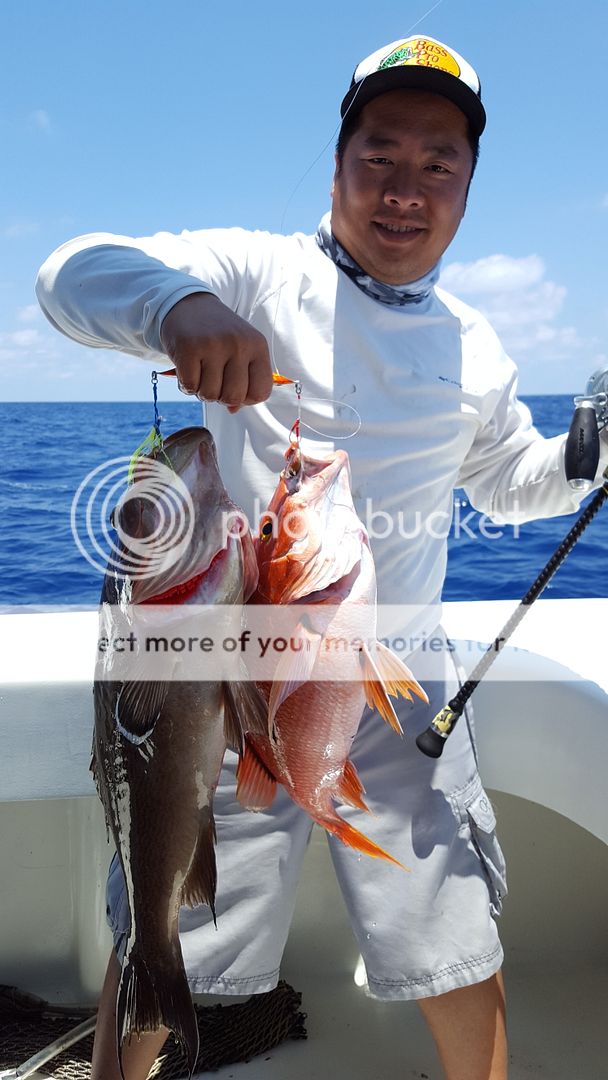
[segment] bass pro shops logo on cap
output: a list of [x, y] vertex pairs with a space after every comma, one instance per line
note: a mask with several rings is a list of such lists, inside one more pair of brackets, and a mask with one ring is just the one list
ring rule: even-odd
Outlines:
[[398, 65], [417, 65], [435, 68], [445, 71], [457, 77], [461, 75], [461, 69], [454, 55], [445, 46], [427, 38], [411, 38], [402, 42], [379, 65], [377, 70], [381, 70]]
[[395, 41], [370, 55], [356, 67], [348, 92], [342, 102], [340, 113], [344, 120], [347, 113], [354, 115], [376, 96], [394, 89], [415, 89], [439, 94], [451, 100], [468, 118], [473, 134], [478, 137], [485, 127], [486, 117], [481, 99], [479, 78], [471, 65], [454, 50], [433, 38], [416, 36]]

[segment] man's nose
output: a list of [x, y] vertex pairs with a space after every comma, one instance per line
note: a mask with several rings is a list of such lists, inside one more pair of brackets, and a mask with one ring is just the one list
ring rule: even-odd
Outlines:
[[419, 208], [424, 202], [424, 194], [417, 175], [413, 170], [405, 169], [393, 175], [384, 192], [384, 201], [387, 206], [406, 208]]

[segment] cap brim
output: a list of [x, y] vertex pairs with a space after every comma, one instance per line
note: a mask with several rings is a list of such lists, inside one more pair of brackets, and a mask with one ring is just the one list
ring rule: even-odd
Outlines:
[[467, 116], [474, 134], [479, 137], [483, 131], [486, 123], [486, 112], [477, 94], [458, 78], [448, 73], [429, 67], [409, 65], [402, 65], [368, 75], [360, 82], [351, 87], [342, 102], [340, 112], [343, 120], [346, 114], [358, 113], [368, 102], [380, 94], [399, 88], [416, 89], [439, 94], [451, 100]]

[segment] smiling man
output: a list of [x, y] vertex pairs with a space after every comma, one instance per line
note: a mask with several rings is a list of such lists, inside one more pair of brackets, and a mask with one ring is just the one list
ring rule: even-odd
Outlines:
[[396, 88], [372, 100], [363, 109], [353, 134], [342, 136], [332, 194], [331, 228], [335, 238], [370, 275], [386, 283], [397, 285], [414, 281], [434, 267], [454, 236], [464, 213], [467, 193], [473, 169], [474, 153], [469, 141], [467, 120], [459, 108], [438, 94]]
[[[357, 67], [343, 102], [331, 208], [314, 236], [279, 236], [233, 228], [139, 238], [96, 234], [64, 244], [41, 268], [37, 291], [45, 313], [57, 328], [87, 346], [110, 347], [162, 364], [172, 360], [184, 391], [208, 401], [208, 423], [217, 439], [225, 488], [256, 525], [256, 498], [264, 508], [275, 486], [295, 414], [294, 394], [284, 387], [272, 392], [272, 367], [303, 384], [303, 421], [328, 438], [302, 442], [315, 455], [354, 431], [349, 404], [361, 415], [361, 431], [348, 442], [355, 503], [369, 526], [381, 604], [392, 605], [394, 632], [410, 644], [408, 662], [430, 696], [430, 706], [404, 704], [399, 711], [407, 737], [400, 741], [373, 712], [366, 712], [352, 750], [375, 815], [365, 831], [413, 872], [362, 859], [331, 837], [332, 857], [365, 964], [370, 994], [385, 1001], [418, 1001], [434, 1035], [447, 1080], [505, 1080], [507, 1069], [501, 948], [495, 922], [505, 893], [504, 868], [492, 808], [480, 782], [470, 721], [460, 721], [438, 762], [421, 756], [413, 741], [459, 686], [451, 649], [440, 626], [440, 600], [446, 565], [447, 528], [440, 534], [434, 522], [451, 519], [453, 487], [464, 486], [473, 505], [501, 522], [572, 512], [577, 503], [562, 471], [564, 438], [542, 439], [516, 396], [517, 372], [483, 317], [436, 287], [440, 259], [461, 224], [485, 119], [477, 74], [456, 51], [432, 39], [414, 36], [379, 49]], [[234, 803], [236, 757], [228, 754], [216, 794], [218, 878], [217, 933], [205, 907], [183, 913], [180, 936], [190, 986], [198, 993], [260, 993], [275, 987], [311, 822], [281, 791], [263, 815], [247, 815]], [[113, 1014], [119, 967], [113, 954], [101, 999], [92, 1080], [118, 1079]], [[129, 922], [122, 871], [114, 862], [108, 882], [108, 907], [117, 957], [123, 952]], [[163, 1029], [129, 1045], [124, 1055], [126, 1080], [143, 1079], [165, 1037]], [[403, 513], [419, 527], [402, 529]], [[382, 515], [382, 532], [372, 529], [376, 514]]]

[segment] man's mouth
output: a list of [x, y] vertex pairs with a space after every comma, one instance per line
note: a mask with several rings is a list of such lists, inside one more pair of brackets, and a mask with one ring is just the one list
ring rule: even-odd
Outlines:
[[399, 234], [401, 235], [419, 233], [417, 232], [423, 231], [418, 227], [411, 225], [401, 225], [381, 222], [375, 220], [374, 225], [384, 231], [394, 234]]

